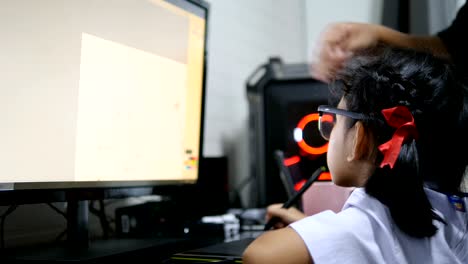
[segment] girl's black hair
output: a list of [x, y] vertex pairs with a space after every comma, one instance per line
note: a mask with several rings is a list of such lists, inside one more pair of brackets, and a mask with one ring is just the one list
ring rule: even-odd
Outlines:
[[[429, 54], [410, 50], [380, 47], [378, 49], [357, 55], [347, 63], [332, 86], [332, 92], [337, 98], [343, 96], [348, 110], [369, 115], [371, 119], [362, 121], [365, 128], [370, 130], [374, 136], [378, 145], [387, 142], [396, 130], [387, 125], [380, 110], [402, 105], [406, 106], [414, 117], [419, 136], [417, 140], [409, 140], [402, 145], [401, 151], [393, 169], [388, 167], [378, 168], [368, 180], [365, 187], [366, 192], [387, 206], [396, 225], [404, 232], [413, 237], [429, 237], [435, 234], [437, 229], [433, 224], [434, 219], [444, 222], [434, 211], [424, 191], [424, 186], [431, 186], [442, 192], [456, 194], [460, 192], [460, 185], [466, 168], [468, 155], [463, 153], [468, 149], [467, 119], [468, 115], [467, 90], [458, 80], [450, 64]], [[381, 162], [383, 156], [379, 151], [377, 165]]]

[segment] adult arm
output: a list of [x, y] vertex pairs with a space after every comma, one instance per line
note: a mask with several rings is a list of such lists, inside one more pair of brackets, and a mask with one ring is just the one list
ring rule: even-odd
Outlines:
[[438, 36], [422, 36], [406, 34], [381, 25], [365, 23], [332, 23], [324, 30], [319, 38], [318, 44], [315, 50], [315, 54], [312, 65], [312, 73], [314, 77], [325, 82], [331, 81], [334, 77], [337, 71], [341, 69], [346, 60], [352, 56], [356, 51], [374, 47], [382, 43], [388, 45], [403, 48], [407, 48], [430, 52], [437, 56], [449, 59], [450, 57], [444, 43]]

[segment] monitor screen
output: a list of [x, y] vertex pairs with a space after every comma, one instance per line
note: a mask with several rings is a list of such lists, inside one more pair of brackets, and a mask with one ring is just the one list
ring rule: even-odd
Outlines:
[[198, 168], [202, 145], [203, 109], [206, 44], [206, 28], [207, 8], [197, 2], [177, 0], [115, 0], [111, 1], [75, 0], [60, 1], [52, 0], [0, 1], [0, 31], [2, 38], [0, 45], [0, 190], [125, 186], [144, 186], [179, 183], [195, 183], [198, 177]]

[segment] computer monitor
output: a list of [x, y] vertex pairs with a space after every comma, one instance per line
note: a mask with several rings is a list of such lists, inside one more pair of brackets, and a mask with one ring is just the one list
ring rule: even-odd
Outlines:
[[200, 0], [116, 0], [112, 1], [74, 0], [25, 0], [0, 2], [0, 104], [0, 200], [2, 204], [36, 203], [50, 201], [85, 200], [147, 194], [182, 186], [194, 186], [199, 175], [199, 162], [202, 151], [203, 113], [207, 47], [207, 32], [208, 4]]

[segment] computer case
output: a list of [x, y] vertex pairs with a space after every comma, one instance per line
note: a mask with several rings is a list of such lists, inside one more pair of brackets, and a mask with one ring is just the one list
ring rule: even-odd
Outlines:
[[[249, 112], [249, 127], [250, 171], [251, 175], [255, 180], [252, 205], [256, 207], [262, 207], [273, 203], [286, 202], [287, 194], [279, 175], [278, 165], [275, 161], [273, 154], [276, 150], [280, 150], [284, 153], [288, 167], [295, 183], [308, 178], [319, 166], [326, 165], [326, 152], [327, 142], [322, 139], [318, 132], [316, 118], [316, 110], [319, 105], [328, 104], [329, 91], [328, 85], [313, 78], [310, 73], [309, 65], [305, 63], [300, 64], [285, 64], [279, 57], [272, 57], [264, 64], [259, 66], [248, 78], [246, 84]], [[308, 150], [313, 150], [321, 148], [320, 152], [314, 153]]]

